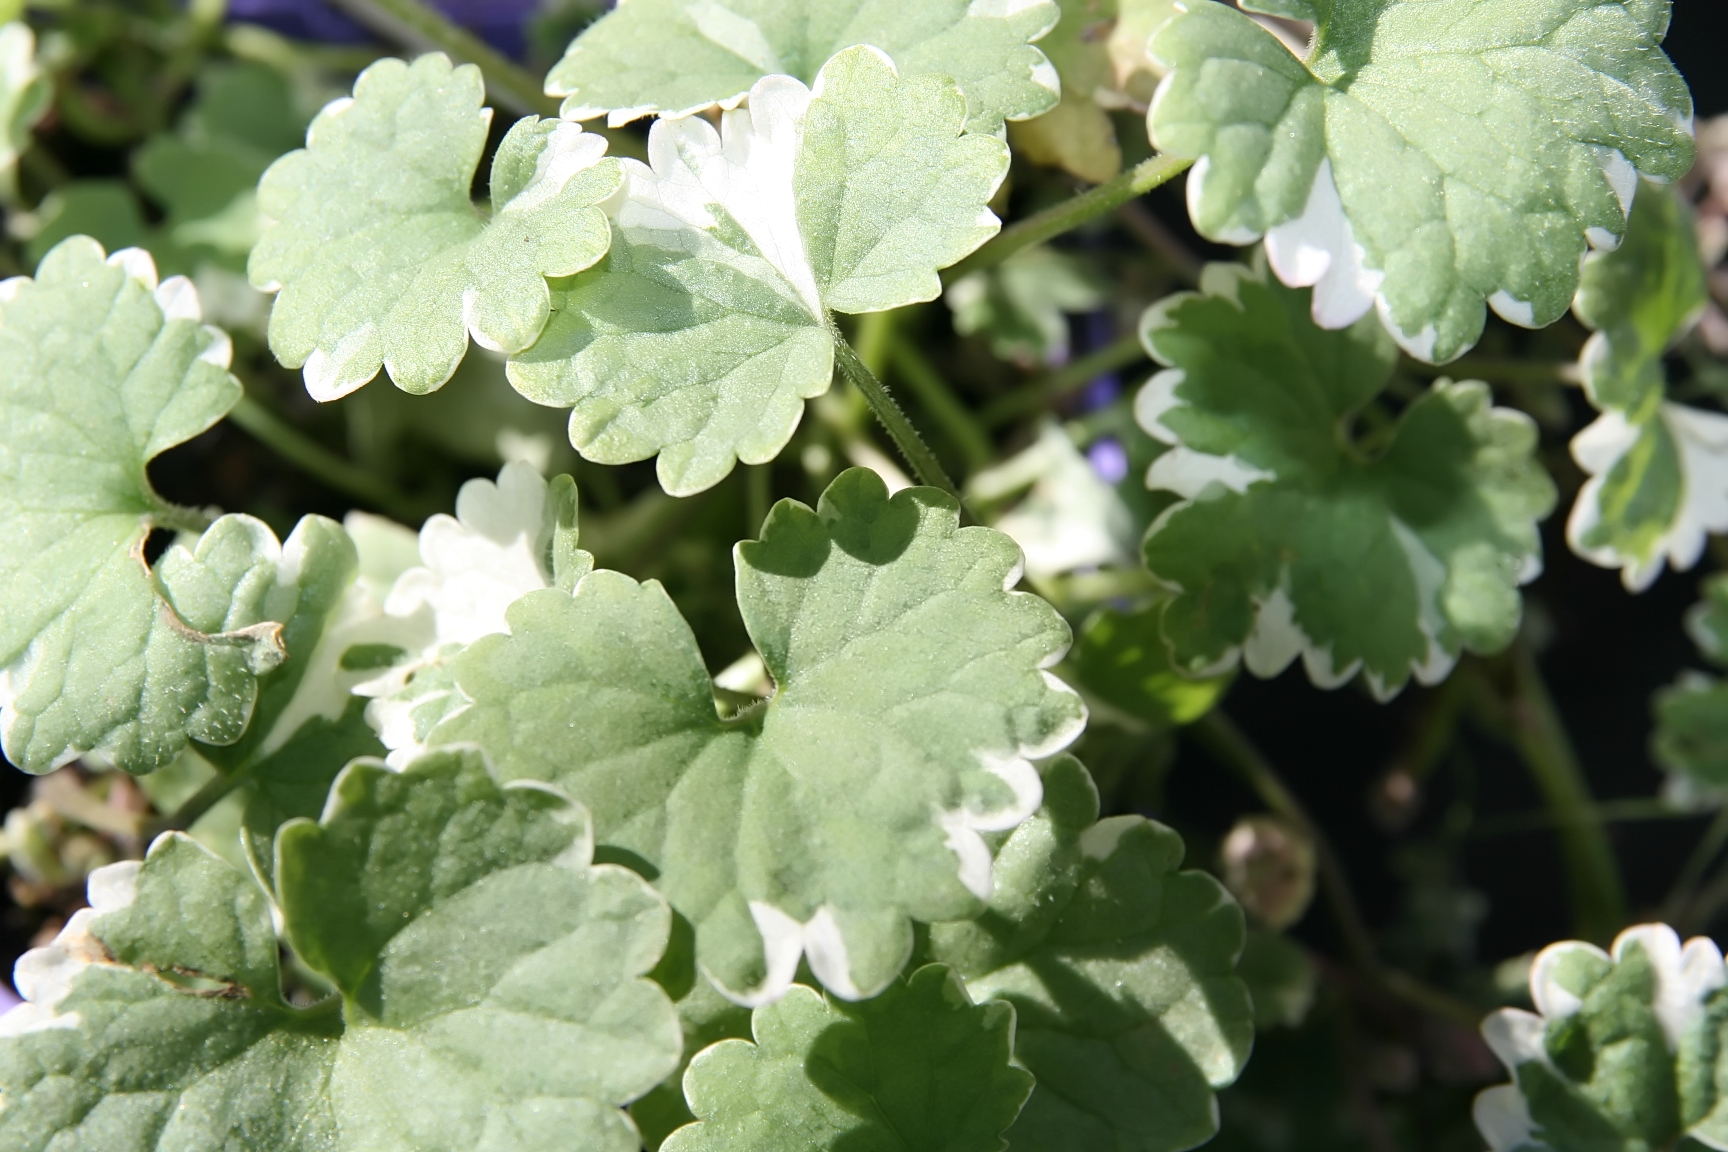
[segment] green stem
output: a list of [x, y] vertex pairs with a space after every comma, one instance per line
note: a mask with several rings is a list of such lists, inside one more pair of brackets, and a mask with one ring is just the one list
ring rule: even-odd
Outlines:
[[1402, 972], [1382, 966], [1377, 957], [1372, 938], [1362, 918], [1342, 865], [1327, 838], [1266, 758], [1220, 708], [1214, 708], [1188, 729], [1212, 756], [1242, 777], [1268, 807], [1297, 828], [1314, 846], [1321, 887], [1354, 966], [1384, 992], [1431, 1013], [1474, 1028], [1483, 1014], [1475, 1007]]
[[985, 468], [995, 456], [991, 440], [971, 411], [963, 404], [937, 370], [915, 345], [904, 339], [890, 341], [889, 354], [896, 373], [962, 454], [968, 474]]
[[843, 374], [858, 390], [888, 433], [920, 484], [939, 488], [961, 502], [960, 493], [937, 459], [883, 384], [871, 371], [844, 337], [831, 323], [831, 330], [837, 364]]
[[1508, 658], [1515, 692], [1507, 707], [1511, 738], [1555, 818], [1566, 865], [1576, 929], [1583, 939], [1601, 943], [1609, 940], [1625, 921], [1625, 891], [1612, 850], [1592, 801], [1588, 784], [1529, 645], [1518, 643]]
[[992, 267], [1024, 248], [1047, 241], [1104, 214], [1169, 181], [1192, 165], [1193, 159], [1159, 155], [1152, 157], [1108, 182], [1016, 223], [1002, 231], [966, 258], [943, 272], [943, 284], [950, 284], [970, 273]]
[[[1653, 798], [1634, 798], [1592, 803], [1589, 808], [1592, 818], [1601, 823], [1612, 823], [1690, 819], [1695, 813], [1675, 809], [1664, 801]], [[1559, 818], [1550, 808], [1538, 811], [1487, 817], [1474, 822], [1465, 835], [1473, 839], [1488, 838], [1554, 829], [1562, 823]]]
[[415, 523], [424, 516], [424, 509], [389, 484], [323, 447], [249, 396], [244, 396], [228, 414], [230, 420], [266, 447], [330, 487], [369, 504], [402, 521]]
[[217, 510], [185, 507], [157, 499], [150, 511], [150, 519], [153, 527], [181, 532], [201, 534], [210, 527], [218, 514]]
[[1102, 375], [1136, 365], [1149, 358], [1137, 335], [1129, 335], [1071, 362], [1063, 367], [993, 402], [982, 409], [978, 418], [985, 427], [994, 428], [1025, 415], [1045, 409]]
[[1677, 919], [1692, 901], [1710, 865], [1728, 842], [1728, 806], [1719, 810], [1692, 852], [1662, 905], [1664, 920], [1671, 922]]
[[1519, 358], [1484, 356], [1467, 356], [1443, 365], [1433, 365], [1407, 357], [1401, 363], [1402, 368], [1412, 375], [1425, 378], [1478, 379], [1511, 383], [1556, 384], [1578, 384], [1576, 361], [1533, 361]]
[[147, 828], [146, 842], [153, 842], [156, 837], [171, 831], [186, 831], [211, 809], [251, 778], [253, 766], [249, 763], [228, 773], [216, 775], [173, 812], [158, 819]]
[[333, 5], [386, 38], [419, 51], [441, 50], [460, 63], [473, 63], [481, 69], [490, 98], [518, 115], [536, 114], [552, 117], [558, 116], [560, 100], [545, 95], [541, 81], [465, 29], [416, 0], [333, 0]]
[[771, 485], [772, 481], [771, 464], [764, 463], [759, 465], [746, 465], [746, 469], [748, 534], [753, 538], [759, 537], [772, 501]]

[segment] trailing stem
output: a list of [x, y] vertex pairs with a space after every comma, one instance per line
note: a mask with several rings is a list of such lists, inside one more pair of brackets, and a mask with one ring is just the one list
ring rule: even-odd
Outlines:
[[1383, 992], [1433, 1014], [1475, 1028], [1483, 1013], [1469, 1004], [1400, 971], [1384, 967], [1378, 959], [1373, 941], [1359, 910], [1343, 868], [1328, 839], [1261, 752], [1220, 708], [1214, 708], [1190, 728], [1202, 746], [1224, 765], [1237, 773], [1272, 811], [1294, 825], [1314, 846], [1321, 888], [1354, 967]]
[[830, 324], [837, 364], [841, 371], [864, 397], [921, 484], [942, 489], [958, 501], [962, 500], [960, 493], [939, 462], [892, 396], [839, 331]]
[[1193, 159], [1159, 155], [1152, 157], [1108, 182], [1025, 219], [1005, 229], [970, 255], [944, 272], [943, 282], [949, 284], [973, 272], [993, 267], [1024, 248], [1047, 241], [1107, 213], [1174, 178], [1193, 164]]
[[376, 476], [358, 467], [325, 448], [251, 398], [243, 396], [228, 414], [229, 419], [259, 442], [302, 470], [330, 487], [382, 510], [394, 518], [416, 524], [425, 514], [419, 504]]

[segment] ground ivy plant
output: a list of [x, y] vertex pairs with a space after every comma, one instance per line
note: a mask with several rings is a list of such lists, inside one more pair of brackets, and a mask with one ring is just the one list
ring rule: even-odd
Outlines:
[[[412, 0], [341, 6], [444, 49], [350, 66], [335, 93], [271, 64], [299, 50], [271, 33], [230, 29], [232, 60], [126, 138], [160, 222], [114, 183], [73, 182], [39, 197], [50, 105], [78, 117], [73, 34], [0, 23], [0, 200], [35, 266], [0, 283], [0, 751], [28, 774], [119, 781], [145, 799], [118, 861], [83, 869], [81, 906], [16, 965], [17, 1006], [0, 1016], [0, 1147], [25, 1152], [667, 1149], [671, 1152], [1183, 1152], [1217, 1135], [1257, 1034], [1361, 991], [1458, 1021], [1481, 1013], [1376, 957], [1321, 831], [1217, 708], [1240, 668], [1391, 697], [1438, 684], [1521, 739], [1553, 709], [1536, 690], [1498, 716], [1482, 699], [1531, 666], [1524, 588], [1543, 571], [1542, 523], [1568, 493], [1567, 545], [1640, 592], [1728, 529], [1728, 417], [1706, 407], [1716, 376], [1680, 368], [1712, 289], [1690, 203], [1691, 95], [1664, 53], [1664, 0], [622, 0], [572, 38], [541, 81]], [[1513, 1079], [1478, 1096], [1473, 1120], [1493, 1151], [1728, 1147], [1728, 971], [1715, 944], [1646, 924], [1536, 954], [1525, 1009], [1488, 1014], [1481, 1035]], [[474, 418], [492, 466], [420, 501], [303, 437], [265, 401], [281, 379], [344, 415], [356, 456], [397, 403], [434, 411], [475, 377], [566, 426], [568, 443]], [[1302, 907], [1275, 919], [1227, 866], [1220, 881], [1123, 778], [1158, 774], [1184, 728], [1253, 787], [1305, 867]], [[179, 502], [185, 463], [225, 418], [365, 505], [341, 519], [223, 512], [223, 482]], [[1575, 379], [1595, 420], [1569, 443], [1580, 476], [1550, 476], [1535, 405], [1491, 355], [1439, 375], [1499, 318], [1540, 329], [1571, 311], [1585, 329], [1544, 383]], [[1728, 688], [1694, 672], [1657, 696], [1655, 752], [1689, 802], [1719, 805], [1728, 781]], [[1561, 741], [1537, 773], [1571, 851], [1606, 853]], [[1134, 198], [1183, 172], [1194, 231], [1250, 252], [1204, 266]], [[1280, 932], [1305, 909], [1316, 869], [1351, 956], [1321, 965]], [[1728, 665], [1728, 578], [1715, 576], [1688, 624], [1707, 660]], [[1161, 261], [1158, 293], [1092, 241], [1110, 211]], [[917, 346], [932, 317], [971, 343], [938, 364]], [[1112, 344], [1072, 318], [1116, 313], [1138, 331]], [[224, 294], [234, 334], [207, 322], [201, 286]], [[942, 376], [995, 357], [962, 400]], [[916, 394], [928, 442], [883, 379]], [[100, 242], [115, 203], [132, 240]], [[869, 440], [872, 414], [901, 459]]]

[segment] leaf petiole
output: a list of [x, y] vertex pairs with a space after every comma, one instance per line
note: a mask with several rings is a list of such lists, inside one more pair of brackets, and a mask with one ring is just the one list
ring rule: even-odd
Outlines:
[[830, 320], [829, 325], [834, 344], [837, 367], [865, 398], [871, 409], [887, 431], [919, 482], [942, 490], [963, 504], [960, 493], [935, 456], [893, 397]]
[[1154, 156], [1107, 182], [1005, 228], [967, 257], [943, 271], [943, 285], [951, 284], [971, 273], [995, 266], [1022, 249], [1050, 240], [1116, 208], [1169, 181], [1194, 164], [1193, 158]]

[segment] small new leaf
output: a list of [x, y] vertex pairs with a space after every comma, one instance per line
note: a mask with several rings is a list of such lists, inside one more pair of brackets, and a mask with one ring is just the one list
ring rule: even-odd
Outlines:
[[1300, 4], [1260, 2], [1247, 7], [1315, 20], [1314, 43], [1304, 61], [1248, 16], [1218, 3], [1193, 3], [1154, 37], [1150, 51], [1169, 70], [1152, 104], [1148, 128], [1161, 151], [1199, 158], [1189, 177], [1188, 199], [1195, 226], [1210, 239], [1243, 245], [1265, 235], [1273, 268], [1290, 286], [1314, 286], [1313, 315], [1324, 327], [1346, 327], [1375, 306], [1406, 352], [1439, 363], [1465, 352], [1482, 333], [1486, 303], [1510, 322], [1536, 328], [1560, 318], [1572, 299], [1586, 247], [1612, 248], [1623, 233], [1640, 174], [1676, 180], [1692, 165], [1691, 95], [1661, 48], [1670, 6], [1641, 0], [1507, 0], [1486, 7], [1475, 0], [1306, 0]]
[[[993, 137], [963, 133], [965, 102], [951, 80], [929, 75], [900, 76], [881, 51], [860, 46], [825, 63], [812, 88], [787, 75], [757, 80], [744, 103], [724, 114], [719, 132], [703, 118], [657, 121], [649, 135], [650, 166], [626, 160], [624, 193], [609, 205], [615, 236], [607, 261], [557, 293], [556, 314], [538, 344], [509, 363], [510, 380], [537, 403], [571, 407], [570, 440], [590, 460], [615, 465], [656, 455], [660, 484], [672, 495], [688, 495], [715, 485], [735, 464], [771, 461], [790, 438], [808, 398], [826, 391], [833, 373], [833, 334], [829, 313], [879, 311], [934, 298], [941, 292], [937, 270], [962, 258], [998, 230], [1000, 221], [985, 207], [1008, 169], [1008, 148]], [[653, 6], [637, 0], [620, 16]]]
[[1201, 872], [1176, 872], [1184, 851], [1180, 837], [1161, 825], [1130, 815], [1097, 822], [1098, 798], [1089, 774], [1073, 757], [1061, 757], [1046, 771], [1044, 808], [1007, 838], [997, 852], [997, 886], [987, 911], [974, 921], [931, 925], [929, 958], [955, 966], [976, 1000], [1005, 1000], [1016, 1008], [1015, 1061], [1037, 1076], [1037, 1087], [1009, 1136], [1011, 1147], [1079, 1152], [1108, 1148], [1134, 1152], [1178, 1152], [1204, 1142], [1217, 1132], [1216, 1090], [1233, 1082], [1247, 1061], [1256, 1015], [1234, 966], [1244, 944], [1244, 914], [1215, 879]]
[[284, 1152], [549, 1152], [570, 1148], [635, 1152], [639, 1136], [619, 1106], [643, 1094], [677, 1066], [680, 1037], [674, 1008], [647, 974], [666, 945], [670, 919], [665, 903], [636, 875], [615, 866], [589, 866], [590, 842], [583, 810], [544, 786], [497, 785], [476, 751], [434, 753], [397, 774], [374, 762], [354, 764], [339, 777], [321, 821], [290, 823], [278, 837], [277, 901], [299, 956], [338, 986], [342, 995], [305, 1009], [284, 1002], [270, 904], [256, 885], [178, 833], [157, 840], [145, 862], [111, 866], [90, 878], [92, 910], [78, 914], [52, 946], [27, 954], [17, 972], [27, 1003], [0, 1019], [0, 1145], [23, 1152], [169, 1147], [198, 1152], [244, 1147]]
[[1586, 260], [1573, 311], [1584, 324], [1596, 330], [1583, 349], [1580, 365], [1587, 395], [1602, 415], [1572, 440], [1571, 454], [1588, 475], [1567, 523], [1567, 540], [1575, 553], [1600, 566], [1620, 569], [1625, 587], [1634, 592], [1648, 588], [1668, 564], [1681, 571], [1697, 563], [1710, 533], [1728, 530], [1728, 416], [1668, 401], [1662, 356], [1697, 321], [1707, 301], [1705, 273], [1689, 208], [1671, 188], [1645, 182], [1634, 205], [1624, 241], [1615, 251], [1592, 253]]
[[1018, 579], [1019, 549], [990, 528], [958, 528], [956, 503], [934, 489], [912, 488], [890, 497], [874, 472], [854, 468], [832, 483], [815, 510], [784, 500], [769, 514], [760, 540], [736, 547], [738, 596], [743, 619], [777, 688], [769, 702], [728, 724], [717, 717], [712, 684], [691, 632], [660, 585], [601, 570], [582, 578], [573, 597], [557, 589], [531, 593], [511, 605], [508, 636], [486, 636], [455, 659], [455, 681], [473, 703], [444, 722], [432, 739], [475, 741], [492, 753], [505, 777], [548, 780], [591, 807], [601, 843], [636, 860], [696, 930], [696, 960], [716, 985], [741, 1004], [765, 1004], [784, 994], [803, 955], [826, 987], [849, 1000], [874, 995], [901, 971], [912, 948], [912, 920], [954, 919], [977, 912], [991, 893], [991, 857], [981, 832], [1012, 828], [1038, 807], [1039, 777], [1028, 759], [1052, 754], [1077, 736], [1085, 717], [1078, 697], [1046, 672], [1070, 642], [1067, 626], [1043, 600], [1006, 590]]
[[754, 1011], [753, 1042], [729, 1039], [698, 1053], [684, 1077], [684, 1091], [699, 1122], [676, 1131], [662, 1146], [663, 1152], [830, 1152], [879, 1147], [916, 1152], [1001, 1152], [1008, 1144], [1001, 1138], [1032, 1090], [1032, 1076], [1010, 1063], [1015, 1010], [997, 1000], [976, 1006], [959, 978], [948, 968], [930, 964], [862, 1003], [845, 1003], [798, 985], [777, 1003]]
[[1675, 1145], [1688, 1136], [1713, 1149], [1728, 1143], [1728, 1101], [1720, 1097], [1718, 1057], [1728, 1017], [1728, 1000], [1720, 994], [1728, 979], [1721, 952], [1711, 940], [1698, 936], [1682, 944], [1674, 931], [1664, 924], [1647, 924], [1622, 931], [1609, 952], [1577, 941], [1557, 943], [1540, 952], [1531, 967], [1530, 990], [1536, 1012], [1502, 1008], [1483, 1021], [1482, 1033], [1492, 1051], [1513, 1074], [1513, 1083], [1482, 1091], [1474, 1104], [1475, 1123], [1493, 1152], [1508, 1152], [1591, 1148], [1624, 1152]]
[[1521, 412], [1493, 407], [1485, 384], [1441, 380], [1382, 428], [1378, 440], [1353, 441], [1347, 428], [1386, 386], [1397, 354], [1377, 324], [1367, 318], [1345, 331], [1323, 331], [1309, 318], [1307, 295], [1267, 279], [1263, 266], [1210, 265], [1199, 293], [1178, 294], [1151, 307], [1142, 321], [1142, 336], [1153, 358], [1171, 367], [1153, 377], [1136, 399], [1136, 417], [1149, 434], [1173, 447], [1149, 468], [1147, 485], [1183, 496], [1153, 524], [1143, 545], [1147, 566], [1174, 591], [1161, 625], [1177, 668], [1192, 676], [1213, 676], [1243, 661], [1258, 676], [1274, 676], [1300, 654], [1314, 684], [1335, 688], [1361, 671], [1377, 698], [1389, 699], [1414, 676], [1429, 685], [1446, 677], [1462, 648], [1492, 652], [1512, 640], [1522, 610], [1518, 587], [1541, 570], [1537, 523], [1553, 508], [1554, 485], [1533, 458], [1537, 429]]
[[[106, 256], [92, 240], [77, 236], [47, 255], [35, 281], [19, 278], [0, 284], [0, 588], [8, 607], [0, 626], [0, 735], [8, 760], [30, 772], [43, 772], [93, 750], [130, 772], [147, 773], [172, 761], [190, 738], [214, 745], [231, 745], [245, 733], [258, 693], [257, 678], [277, 667], [287, 654], [284, 627], [302, 607], [301, 594], [352, 562], [351, 549], [323, 548], [324, 522], [309, 519], [283, 549], [261, 521], [232, 515], [170, 549], [152, 572], [143, 551], [153, 527], [197, 529], [204, 517], [166, 504], [151, 488], [145, 469], [154, 456], [210, 427], [240, 397], [240, 385], [227, 371], [231, 346], [223, 332], [200, 324], [197, 293], [183, 277], [158, 284], [150, 257], [137, 249]], [[327, 603], [311, 604], [305, 606], [318, 631]]]
[[268, 329], [271, 349], [285, 366], [303, 369], [308, 390], [319, 401], [352, 393], [385, 367], [396, 384], [408, 392], [429, 393], [448, 381], [466, 352], [469, 335], [492, 350], [519, 351], [535, 341], [550, 314], [549, 277], [567, 277], [591, 266], [607, 251], [610, 229], [598, 204], [618, 190], [618, 162], [604, 157], [606, 141], [576, 125], [528, 117], [511, 128], [492, 163], [491, 212], [483, 215], [469, 199], [491, 119], [479, 70], [431, 53], [410, 64], [388, 58], [372, 65], [357, 79], [353, 95], [328, 104], [307, 131], [307, 146], [275, 161], [259, 184], [259, 209], [272, 221], [252, 253], [248, 269], [254, 287], [278, 293]]
[[1060, 9], [1050, 0], [980, 3], [975, 0], [923, 0], [915, 5], [889, 0], [633, 0], [586, 29], [547, 76], [547, 93], [565, 97], [562, 116], [582, 122], [605, 114], [613, 127], [656, 113], [678, 119], [714, 107], [735, 108], [762, 77], [781, 73], [811, 84], [827, 60], [847, 47], [867, 44], [887, 53], [903, 76], [951, 76], [966, 95], [966, 125], [971, 131], [1000, 134], [1004, 119], [1019, 120], [1038, 115], [1058, 103], [1059, 81], [1048, 59], [1032, 44], [1056, 25]]

